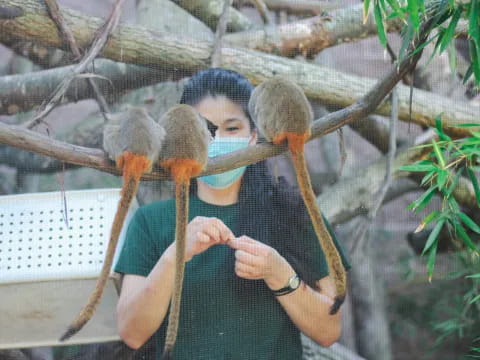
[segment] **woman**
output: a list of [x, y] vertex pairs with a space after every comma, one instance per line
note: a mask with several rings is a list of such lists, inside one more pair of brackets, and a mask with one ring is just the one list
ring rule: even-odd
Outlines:
[[[282, 181], [273, 180], [263, 161], [246, 167], [219, 174], [199, 178], [192, 187], [187, 234], [186, 266], [178, 336], [174, 351], [175, 359], [302, 359], [300, 330], [322, 346], [330, 346], [340, 335], [340, 312], [332, 316], [328, 314], [335, 292], [324, 257], [300, 197]], [[175, 252], [174, 236], [175, 228], [175, 210], [174, 199], [150, 204], [139, 209], [130, 224], [125, 245], [114, 271], [125, 274], [117, 310], [119, 332], [126, 344], [133, 348], [139, 348], [154, 334], [158, 359], [163, 348], [166, 326], [167, 312], [173, 287]], [[198, 73], [187, 82], [181, 101], [194, 107], [205, 117], [215, 137], [209, 148], [209, 156], [215, 156], [256, 144], [258, 135], [246, 107], [253, 87], [244, 77], [234, 72], [222, 69], [210, 69]], [[345, 265], [349, 266], [340, 248]]]

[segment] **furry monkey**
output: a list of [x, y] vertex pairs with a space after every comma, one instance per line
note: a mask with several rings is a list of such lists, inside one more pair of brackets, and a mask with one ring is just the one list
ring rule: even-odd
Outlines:
[[249, 103], [249, 112], [260, 130], [268, 140], [276, 144], [280, 144], [286, 141], [291, 154], [300, 190], [322, 249], [325, 254], [329, 270], [333, 277], [336, 290], [336, 296], [330, 311], [331, 315], [335, 314], [339, 309], [345, 298], [346, 292], [346, 273], [339, 253], [324, 223], [313, 192], [304, 154], [304, 144], [310, 136], [310, 130], [313, 118], [313, 111], [304, 93], [298, 85], [285, 79], [276, 77], [262, 83], [253, 90]]
[[111, 159], [115, 161], [117, 168], [122, 170], [123, 178], [123, 185], [117, 210], [114, 218], [107, 250], [103, 266], [95, 288], [89, 298], [87, 303], [59, 340], [63, 341], [68, 339], [80, 330], [91, 318], [100, 300], [109, 275], [118, 239], [131, 202], [137, 191], [140, 179], [143, 174], [151, 171], [153, 163], [157, 161], [165, 135], [164, 129], [153, 120], [143, 108], [131, 107], [126, 111], [118, 114], [110, 115], [109, 123], [105, 126], [103, 136], [103, 147]]
[[171, 300], [164, 350], [162, 359], [167, 360], [171, 358], [178, 331], [179, 317], [185, 262], [186, 232], [188, 217], [189, 187], [191, 178], [198, 175], [206, 165], [208, 157], [208, 145], [211, 138], [205, 119], [189, 105], [176, 105], [164, 114], [159, 122], [165, 128], [167, 135], [160, 156], [160, 166], [169, 171], [176, 186], [176, 227], [175, 231], [176, 253], [176, 262], [174, 282], [174, 288]]

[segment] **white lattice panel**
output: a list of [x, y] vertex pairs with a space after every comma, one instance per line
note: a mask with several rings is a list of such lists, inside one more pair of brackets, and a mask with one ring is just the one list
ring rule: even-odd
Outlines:
[[[100, 271], [109, 237], [111, 225], [119, 201], [120, 189], [96, 189], [94, 190], [70, 191], [64, 192], [67, 200], [68, 229], [65, 222], [61, 192], [39, 193], [6, 196], [0, 197], [0, 283], [24, 282], [60, 279], [72, 279], [96, 277]], [[133, 212], [133, 207], [137, 207], [136, 202], [131, 208], [122, 232], [117, 248], [115, 262], [120, 251], [128, 222]]]

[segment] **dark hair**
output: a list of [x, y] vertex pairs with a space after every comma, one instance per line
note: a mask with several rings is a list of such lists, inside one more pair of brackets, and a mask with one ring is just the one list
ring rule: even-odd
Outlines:
[[198, 103], [206, 97], [210, 96], [214, 98], [223, 95], [230, 100], [241, 107], [243, 111], [247, 116], [252, 130], [255, 126], [249, 114], [248, 107], [248, 103], [253, 87], [249, 80], [238, 73], [233, 71], [221, 68], [211, 68], [209, 69], [200, 71], [195, 74], [186, 84], [181, 98], [180, 103], [185, 104], [194, 105]]
[[[314, 272], [312, 254], [299, 236], [309, 220], [305, 206], [298, 192], [294, 189], [281, 177], [276, 181], [271, 174], [265, 160], [248, 166], [243, 176], [239, 194], [239, 229], [241, 233], [268, 244], [274, 248], [284, 257], [307, 284], [315, 288], [319, 276]], [[255, 125], [251, 119], [248, 109], [248, 102], [254, 86], [244, 77], [236, 72], [220, 68], [211, 68], [197, 73], [189, 80], [185, 86], [181, 102], [194, 106], [206, 97], [224, 96], [240, 106], [250, 120], [251, 129], [255, 129]], [[191, 188], [192, 193], [196, 193], [196, 181], [192, 181]], [[247, 287], [248, 282], [244, 282]]]

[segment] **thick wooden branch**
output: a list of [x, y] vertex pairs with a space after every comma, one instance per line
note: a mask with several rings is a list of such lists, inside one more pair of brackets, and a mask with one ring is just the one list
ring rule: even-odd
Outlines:
[[[373, 195], [380, 187], [384, 180], [386, 163], [384, 157], [348, 178], [346, 178], [332, 186], [324, 188], [322, 193], [317, 199], [318, 204], [327, 218], [333, 223], [337, 224], [346, 222], [362, 212], [366, 214], [366, 210], [372, 207], [374, 199]], [[427, 149], [404, 149], [398, 152], [395, 158], [392, 175], [392, 179], [409, 176], [409, 172], [398, 171], [398, 168], [404, 165], [412, 163], [419, 159], [431, 150]]]
[[[305, 91], [310, 98], [329, 104], [348, 106], [363, 96], [376, 83], [373, 79], [348, 75], [323, 66], [309, 64], [248, 50], [226, 48], [222, 50], [222, 67], [240, 72], [246, 76], [255, 84], [277, 75], [294, 79]], [[174, 35], [155, 32], [139, 26], [124, 26], [119, 27], [107, 44], [102, 55], [113, 60], [145, 65], [153, 65], [168, 70], [173, 74], [184, 71], [194, 71], [208, 67], [212, 43], [181, 38]], [[55, 35], [54, 26], [41, 4], [33, 0], [0, 0], [0, 5], [15, 5], [24, 9], [24, 16], [9, 20], [0, 20], [0, 42], [16, 39], [23, 39], [37, 42], [47, 46], [62, 47], [61, 39]], [[419, 124], [434, 126], [434, 118], [442, 112], [446, 127], [463, 122], [480, 123], [478, 116], [480, 110], [469, 105], [416, 89], [412, 107], [412, 121]], [[79, 45], [83, 47], [90, 41], [95, 30], [101, 22], [99, 18], [88, 17], [65, 8], [64, 15]], [[399, 118], [405, 120], [409, 118], [409, 87], [399, 86]], [[462, 129], [447, 129], [452, 135], [464, 136], [468, 133]], [[381, 114], [389, 114], [389, 104], [384, 104], [375, 111]]]
[[[24, 74], [0, 77], [0, 113], [9, 115], [30, 110], [42, 103], [45, 98], [49, 97], [65, 77], [74, 70], [74, 65], [63, 67]], [[112, 96], [128, 90], [151, 85], [168, 80], [175, 80], [190, 75], [190, 72], [176, 72], [178, 78], [173, 79], [171, 73], [160, 69], [117, 62], [105, 59], [99, 59], [94, 62], [94, 67], [89, 67], [86, 71], [98, 75], [96, 82], [102, 93]], [[85, 78], [75, 78], [63, 98], [62, 103], [74, 102], [94, 97]]]
[[[223, 7], [224, 1], [220, 0], [171, 0], [175, 3], [192, 14], [193, 15], [201, 20], [214, 31], [217, 27], [217, 24], [221, 16]], [[230, 7], [228, 16], [227, 29], [230, 31], [242, 31], [251, 28], [253, 25], [249, 19], [237, 10], [231, 7]]]
[[266, 4], [270, 10], [279, 11], [285, 11], [290, 14], [299, 15], [310, 15], [308, 14], [318, 15], [324, 12], [334, 10], [343, 6], [337, 1], [328, 1], [306, 0], [264, 0]]
[[[112, 163], [108, 161], [104, 153], [100, 150], [80, 147], [49, 138], [43, 135], [14, 126], [0, 124], [0, 143], [48, 156], [54, 157], [62, 161], [94, 168], [109, 172], [119, 173], [116, 169], [112, 168]], [[312, 134], [310, 140], [333, 131], [350, 122], [364, 117], [374, 110], [400, 79], [413, 67], [420, 56], [420, 52], [411, 58], [402, 62], [398, 67], [392, 66], [391, 70], [363, 97], [349, 107], [327, 115], [313, 124], [311, 130]], [[221, 172], [260, 161], [280, 153], [286, 150], [286, 146], [275, 146], [269, 143], [261, 143], [236, 152], [220, 156], [210, 161], [206, 169], [201, 175]], [[168, 176], [162, 171], [154, 172], [145, 176], [145, 178], [164, 178]]]
[[[338, 9], [330, 12], [326, 15], [313, 17], [277, 26], [278, 36], [278, 42], [268, 36], [267, 30], [261, 29], [230, 34], [225, 37], [225, 42], [237, 47], [249, 48], [265, 52], [279, 54], [283, 56], [291, 57], [301, 54], [311, 58], [325, 48], [348, 42], [358, 41], [366, 37], [377, 34], [377, 29], [372, 16], [368, 17], [367, 21], [363, 23], [363, 3], [345, 8]], [[386, 30], [391, 32], [401, 30], [402, 22], [390, 20], [386, 24]]]

